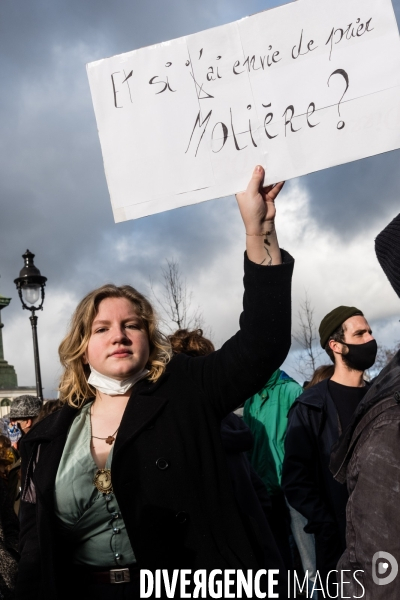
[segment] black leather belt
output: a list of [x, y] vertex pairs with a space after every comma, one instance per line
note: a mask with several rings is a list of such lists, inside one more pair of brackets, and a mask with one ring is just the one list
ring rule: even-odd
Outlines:
[[77, 567], [76, 571], [80, 579], [86, 583], [95, 584], [117, 584], [128, 583], [140, 577], [140, 569], [135, 565], [129, 565], [125, 567], [98, 570], [82, 567]]

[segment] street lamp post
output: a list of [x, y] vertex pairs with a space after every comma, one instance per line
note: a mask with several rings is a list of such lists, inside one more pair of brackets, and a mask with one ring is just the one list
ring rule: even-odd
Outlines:
[[[37, 397], [43, 402], [43, 397], [41, 377], [39, 355], [37, 332], [37, 322], [38, 318], [34, 311], [43, 310], [43, 305], [45, 293], [44, 288], [46, 284], [47, 278], [41, 275], [40, 271], [34, 264], [34, 254], [27, 250], [23, 256], [25, 263], [24, 267], [20, 271], [19, 277], [13, 281], [16, 285], [23, 309], [31, 311], [30, 321], [32, 328], [36, 381]], [[40, 302], [39, 306], [35, 306], [38, 301]]]

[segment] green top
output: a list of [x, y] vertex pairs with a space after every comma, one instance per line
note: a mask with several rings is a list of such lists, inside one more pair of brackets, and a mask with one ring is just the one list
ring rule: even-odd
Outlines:
[[251, 430], [254, 437], [254, 444], [250, 454], [251, 463], [266, 486], [269, 493], [274, 494], [281, 491], [282, 466], [284, 455], [284, 442], [287, 426], [287, 414], [292, 405], [299, 395], [303, 393], [302, 387], [285, 373], [278, 369], [273, 374], [265, 386], [256, 394], [245, 402], [243, 414], [244, 420]]
[[[91, 433], [90, 411], [91, 403], [87, 403], [80, 411], [71, 425], [58, 469], [55, 485], [55, 509], [61, 534], [66, 537], [75, 549], [73, 559], [73, 564], [105, 567], [124, 566], [135, 562], [135, 557], [129, 541], [124, 522], [120, 514], [118, 504], [114, 494], [105, 495], [97, 490], [93, 483], [94, 475], [98, 469], [90, 451]], [[113, 445], [104, 468], [110, 469], [113, 451]]]

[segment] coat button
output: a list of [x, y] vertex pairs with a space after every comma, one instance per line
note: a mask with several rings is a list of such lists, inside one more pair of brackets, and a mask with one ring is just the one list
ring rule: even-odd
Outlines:
[[161, 470], [164, 470], [168, 468], [169, 466], [167, 459], [163, 458], [158, 458], [156, 462], [156, 466]]
[[175, 516], [176, 519], [179, 524], [183, 524], [187, 522], [189, 517], [188, 513], [187, 513], [183, 511], [179, 511]]

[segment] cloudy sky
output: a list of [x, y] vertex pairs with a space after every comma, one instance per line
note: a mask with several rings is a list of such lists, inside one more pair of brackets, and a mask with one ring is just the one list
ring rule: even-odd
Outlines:
[[[20, 385], [35, 384], [29, 314], [21, 309], [13, 282], [23, 264], [21, 256], [28, 247], [36, 256], [36, 263], [48, 280], [44, 310], [39, 316], [39, 339], [45, 396], [54, 396], [59, 374], [57, 349], [75, 305], [85, 292], [106, 282], [129, 283], [148, 294], [150, 278], [158, 282], [166, 259], [177, 259], [217, 345], [236, 330], [241, 304], [242, 253], [246, 242], [234, 198], [230, 197], [116, 225], [113, 220], [85, 67], [88, 62], [219, 25], [280, 4], [270, 0], [90, 0], [3, 0], [0, 4], [1, 135], [0, 140], [0, 294], [13, 298], [10, 307], [2, 311], [5, 357], [16, 368]], [[279, 199], [277, 224], [280, 243], [296, 257], [293, 303], [294, 328], [297, 322], [297, 311], [306, 291], [314, 307], [316, 323], [337, 304], [359, 305], [371, 322], [379, 343], [391, 345], [400, 339], [400, 303], [378, 266], [372, 244], [378, 232], [400, 211], [400, 155], [397, 151], [289, 181]], [[295, 376], [296, 347], [284, 366]], [[400, 20], [400, 0], [394, 0], [396, 15]]]

